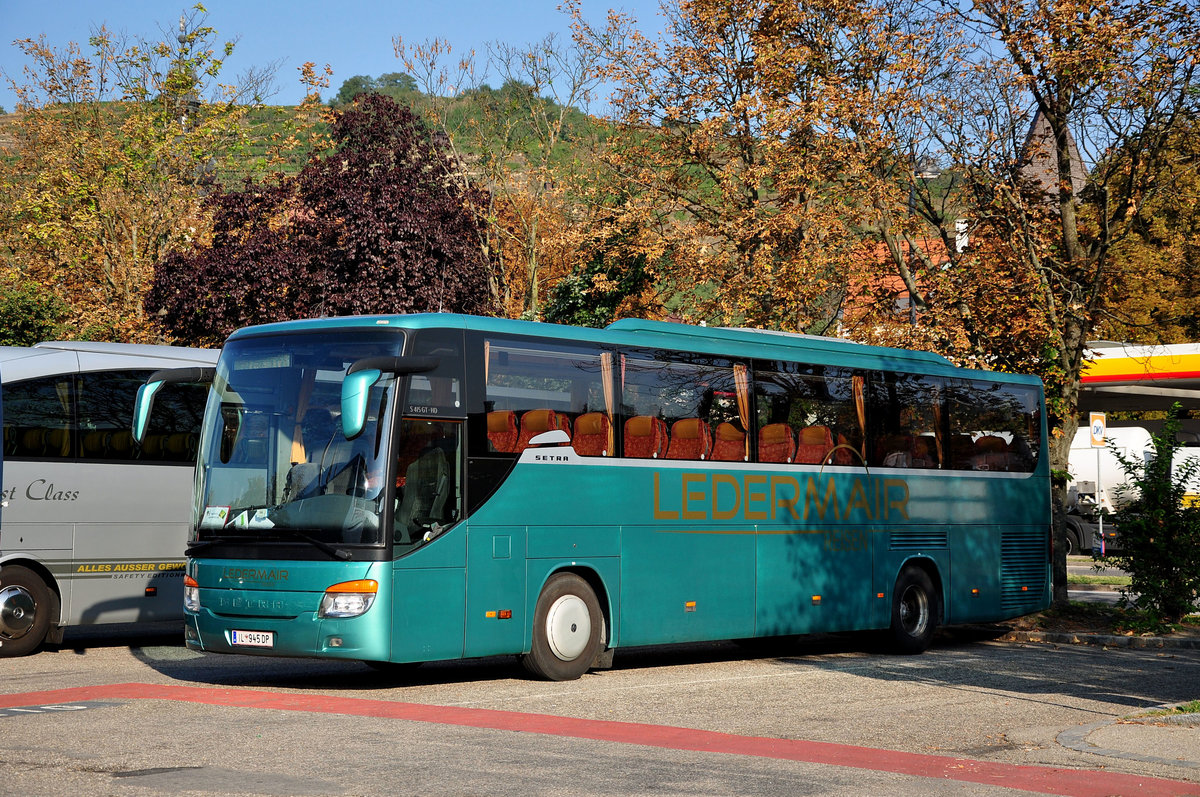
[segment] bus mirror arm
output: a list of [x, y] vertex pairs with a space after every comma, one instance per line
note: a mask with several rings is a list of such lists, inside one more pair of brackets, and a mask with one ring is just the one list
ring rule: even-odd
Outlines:
[[132, 434], [138, 445], [144, 441], [156, 394], [164, 385], [183, 383], [211, 383], [215, 375], [215, 367], [188, 367], [186, 368], [164, 369], [153, 372], [138, 390], [135, 401], [132, 429]]
[[440, 363], [440, 358], [429, 356], [378, 356], [360, 359], [351, 364], [347, 370], [347, 376], [363, 371], [376, 370], [393, 374], [398, 376], [414, 373], [421, 373], [436, 369]]

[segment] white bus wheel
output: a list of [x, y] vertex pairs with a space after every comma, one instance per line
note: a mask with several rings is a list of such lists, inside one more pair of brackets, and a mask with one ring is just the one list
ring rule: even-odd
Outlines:
[[571, 680], [579, 678], [589, 669], [599, 653], [604, 640], [604, 621], [599, 602], [594, 592], [584, 579], [570, 573], [561, 573], [552, 577], [544, 587], [535, 607], [531, 651], [523, 657], [523, 665], [534, 675], [551, 680]]

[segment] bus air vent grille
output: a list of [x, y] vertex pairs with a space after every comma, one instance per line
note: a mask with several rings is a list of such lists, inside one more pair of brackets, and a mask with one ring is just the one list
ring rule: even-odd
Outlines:
[[1007, 612], [1018, 612], [1039, 607], [1043, 601], [1048, 570], [1046, 557], [1047, 543], [1044, 531], [1037, 529], [1006, 529], [1001, 532], [1001, 607]]
[[895, 531], [890, 535], [889, 550], [898, 551], [944, 550], [948, 548], [948, 534], [946, 530], [917, 530], [913, 531]]

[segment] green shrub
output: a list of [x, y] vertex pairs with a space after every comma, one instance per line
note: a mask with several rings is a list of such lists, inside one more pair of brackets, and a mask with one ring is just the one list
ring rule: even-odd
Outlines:
[[57, 297], [32, 283], [9, 277], [0, 280], [0, 345], [15, 346], [29, 346], [41, 341], [58, 337], [62, 321], [67, 311], [66, 305]]
[[1173, 419], [1166, 422], [1161, 432], [1153, 436], [1154, 454], [1149, 463], [1135, 462], [1117, 455], [1129, 479], [1125, 494], [1130, 499], [1115, 516], [1120, 535], [1121, 549], [1107, 559], [1130, 574], [1130, 585], [1121, 590], [1124, 603], [1134, 603], [1152, 622], [1166, 625], [1177, 623], [1192, 611], [1200, 592], [1200, 506], [1184, 503], [1188, 483], [1195, 480], [1200, 466], [1192, 459], [1177, 468], [1173, 468], [1173, 454], [1181, 445], [1176, 438], [1179, 422]]

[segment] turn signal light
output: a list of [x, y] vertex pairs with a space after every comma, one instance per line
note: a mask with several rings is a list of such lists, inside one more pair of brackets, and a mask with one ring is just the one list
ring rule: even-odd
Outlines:
[[376, 593], [378, 589], [378, 582], [371, 579], [364, 579], [338, 583], [326, 588], [326, 593]]

